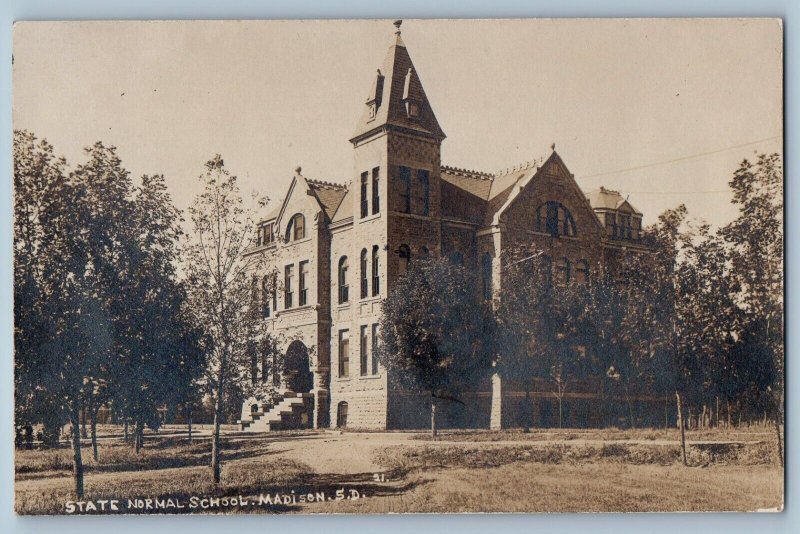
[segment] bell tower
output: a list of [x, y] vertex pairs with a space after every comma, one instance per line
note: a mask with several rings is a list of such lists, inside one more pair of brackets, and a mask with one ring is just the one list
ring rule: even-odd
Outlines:
[[354, 223], [357, 241], [365, 232], [372, 238], [381, 238], [386, 290], [415, 257], [441, 254], [440, 170], [441, 163], [440, 148], [445, 136], [434, 113], [401, 35], [401, 20], [394, 21], [395, 33], [382, 66], [374, 75], [356, 130], [350, 141], [353, 145], [355, 166], [353, 178]]

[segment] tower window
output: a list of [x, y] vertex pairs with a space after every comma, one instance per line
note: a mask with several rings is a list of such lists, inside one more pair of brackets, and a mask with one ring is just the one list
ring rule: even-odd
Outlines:
[[379, 253], [379, 247], [375, 245], [372, 250], [372, 296], [378, 296], [380, 292], [380, 276]]
[[378, 357], [378, 329], [379, 325], [376, 323], [372, 325], [371, 361], [371, 375], [377, 375], [379, 366]]
[[399, 256], [398, 271], [398, 276], [403, 276], [407, 273], [409, 265], [411, 258], [411, 252], [409, 246], [405, 244], [401, 244], [398, 251]]
[[420, 186], [421, 204], [422, 215], [429, 215], [430, 197], [429, 171], [421, 169], [417, 171], [417, 178]]
[[369, 212], [368, 207], [368, 180], [369, 174], [366, 172], [362, 172], [360, 178], [360, 206], [361, 218], [367, 217]]
[[400, 169], [400, 203], [399, 207], [401, 212], [406, 213], [410, 213], [411, 209], [411, 169], [407, 167], [401, 166]]
[[339, 366], [338, 364], [339, 377], [349, 377], [349, 330], [345, 329], [339, 331]]
[[359, 345], [360, 357], [360, 376], [366, 376], [368, 372], [368, 328], [365, 324], [360, 327], [360, 341]]
[[368, 261], [367, 256], [368, 254], [366, 249], [362, 249], [360, 257], [360, 295], [362, 299], [367, 298], [368, 296]]
[[376, 214], [380, 212], [380, 189], [379, 185], [380, 179], [380, 167], [376, 167], [372, 169], [372, 214]]

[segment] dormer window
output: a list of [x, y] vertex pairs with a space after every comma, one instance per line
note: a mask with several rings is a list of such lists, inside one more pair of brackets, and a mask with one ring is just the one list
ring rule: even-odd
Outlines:
[[261, 246], [269, 244], [274, 241], [273, 223], [268, 223], [259, 226], [257, 231], [256, 242], [257, 246]]
[[381, 104], [385, 76], [384, 78], [380, 70], [378, 70], [369, 95], [365, 104], [368, 106], [370, 119], [374, 119]]
[[405, 107], [408, 118], [418, 118], [420, 114], [420, 103], [418, 97], [418, 91], [415, 82], [415, 75], [413, 69], [409, 68], [406, 76], [404, 82], [403, 102]]

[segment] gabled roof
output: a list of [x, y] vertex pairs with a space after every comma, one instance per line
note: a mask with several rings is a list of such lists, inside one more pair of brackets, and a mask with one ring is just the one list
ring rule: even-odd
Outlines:
[[490, 174], [447, 166], [441, 166], [440, 170], [441, 174], [441, 179], [483, 200], [487, 200], [493, 183], [493, 176]]
[[305, 180], [309, 185], [311, 190], [324, 211], [326, 216], [331, 219], [347, 193], [347, 188], [345, 185], [322, 181], [307, 179]]
[[[366, 100], [361, 117], [351, 140], [353, 142], [375, 130], [388, 125], [410, 130], [439, 139], [444, 139], [445, 135], [436, 118], [404, 43], [401, 39], [399, 25], [395, 36], [394, 43], [390, 46], [382, 67], [376, 74], [371, 86], [371, 90]], [[410, 117], [406, 107], [406, 102], [413, 102], [418, 106], [419, 112], [417, 117]], [[376, 112], [373, 118], [369, 103], [375, 103]]]
[[623, 198], [619, 191], [611, 190], [601, 186], [600, 189], [587, 192], [585, 195], [593, 209], [604, 209], [617, 210], [626, 205], [637, 215], [642, 215], [626, 198]]
[[346, 188], [344, 196], [333, 216], [331, 218], [332, 223], [338, 222], [353, 216], [353, 202], [351, 188]]

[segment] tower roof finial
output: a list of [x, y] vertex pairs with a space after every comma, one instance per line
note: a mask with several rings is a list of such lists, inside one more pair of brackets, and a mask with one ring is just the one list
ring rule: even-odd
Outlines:
[[396, 20], [393, 23], [396, 29], [395, 35], [400, 35], [401, 31], [400, 29], [403, 21], [400, 19]]

